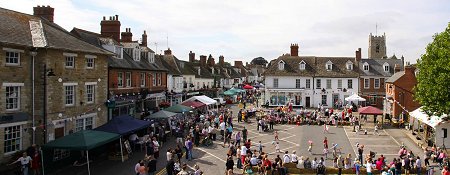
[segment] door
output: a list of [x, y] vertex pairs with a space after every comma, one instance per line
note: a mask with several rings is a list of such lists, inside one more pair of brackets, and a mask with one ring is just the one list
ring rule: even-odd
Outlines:
[[310, 97], [306, 97], [305, 102], [305, 106], [306, 108], [310, 108]]
[[55, 128], [55, 136], [54, 134], [55, 139], [57, 139], [64, 136], [64, 127], [59, 127], [61, 128]]
[[331, 104], [335, 107], [333, 108], [337, 108], [337, 103], [339, 100], [339, 94], [333, 94], [332, 101], [333, 104]]

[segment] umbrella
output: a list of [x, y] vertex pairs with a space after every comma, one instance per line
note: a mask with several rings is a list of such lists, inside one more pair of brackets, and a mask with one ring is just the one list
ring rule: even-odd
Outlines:
[[177, 115], [176, 113], [168, 111], [162, 110], [160, 111], [159, 111], [155, 113], [152, 114], [148, 117], [146, 118], [155, 119], [164, 119]]
[[253, 89], [254, 87], [250, 85], [246, 84], [248, 85], [246, 85], [242, 88], [247, 89]]
[[223, 94], [225, 95], [232, 96], [230, 95], [235, 95], [237, 92], [231, 89], [229, 90], [224, 92]]
[[168, 108], [164, 109], [166, 111], [178, 113], [181, 113], [191, 111], [193, 108], [179, 104], [172, 106]]

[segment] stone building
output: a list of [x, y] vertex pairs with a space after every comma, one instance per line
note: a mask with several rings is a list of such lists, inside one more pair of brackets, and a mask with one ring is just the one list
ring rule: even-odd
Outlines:
[[[78, 39], [53, 22], [54, 9], [48, 6], [38, 6], [34, 8], [34, 15], [31, 15], [0, 8], [0, 53], [0, 85], [0, 109], [1, 113], [0, 130], [1, 139], [0, 146], [0, 162], [7, 161], [7, 157], [18, 151], [26, 149], [31, 143], [42, 144], [71, 133], [86, 129], [91, 129], [106, 123], [106, 108], [104, 104], [107, 97], [107, 58], [111, 53]], [[60, 151], [55, 151], [53, 160], [58, 160], [67, 157], [69, 153]]]
[[381, 36], [372, 35], [372, 33], [370, 33], [369, 38], [368, 57], [370, 59], [376, 59], [387, 58], [387, 57], [386, 50], [387, 52], [386, 43], [386, 35], [384, 34]]

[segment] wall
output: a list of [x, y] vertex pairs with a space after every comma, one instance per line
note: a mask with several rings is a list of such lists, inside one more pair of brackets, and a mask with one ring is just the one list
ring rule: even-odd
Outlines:
[[[315, 78], [314, 81], [314, 91], [313, 102], [314, 106], [316, 107], [320, 104], [321, 104], [322, 95], [327, 95], [327, 104], [325, 107], [332, 108], [334, 103], [333, 98], [333, 94], [339, 95], [339, 99], [344, 103], [345, 103], [345, 98], [353, 94], [354, 93], [358, 93], [358, 89], [359, 85], [358, 80], [357, 78]], [[316, 79], [321, 79], [321, 89], [316, 89]], [[326, 85], [326, 81], [327, 79], [331, 79], [331, 89], [327, 89]], [[338, 80], [341, 79], [342, 81], [342, 89], [338, 89]], [[348, 88], [348, 80], [351, 79], [353, 84], [351, 89]], [[322, 89], [325, 89], [325, 92], [322, 92]], [[346, 92], [343, 91], [344, 87], [346, 90]]]
[[[214, 85], [213, 82], [214, 84], [214, 80], [213, 79], [201, 78], [195, 78], [194, 85], [195, 90], [203, 89], [203, 84], [205, 84], [207, 86], [209, 82], [209, 87], [210, 89], [212, 85]], [[200, 85], [198, 86], [197, 87], [197, 82]]]
[[[381, 97], [384, 97], [386, 93], [385, 86], [385, 81], [389, 77], [375, 77], [363, 76], [359, 78], [359, 95], [367, 100], [366, 103], [367, 105], [371, 105], [381, 109], [383, 108], [383, 98]], [[364, 79], [369, 79], [370, 85], [368, 89], [364, 88]], [[374, 83], [375, 79], [380, 79], [380, 86], [379, 88], [375, 88], [375, 84]], [[372, 104], [370, 101], [370, 96], [374, 96], [375, 94], [378, 98], [373, 98], [374, 100]]]

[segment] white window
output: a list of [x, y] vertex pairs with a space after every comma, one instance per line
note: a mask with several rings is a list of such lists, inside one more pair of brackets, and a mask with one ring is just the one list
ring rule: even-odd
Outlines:
[[144, 72], [140, 74], [140, 78], [141, 82], [140, 83], [141, 87], [145, 87], [146, 85], [146, 75], [145, 77], [146, 73]]
[[284, 61], [280, 61], [278, 64], [278, 69], [280, 70], [284, 70]]
[[4, 130], [4, 153], [10, 153], [14, 152], [19, 151], [22, 149], [22, 138], [21, 140], [22, 134], [22, 129], [21, 125], [17, 125], [15, 126], [5, 127]]
[[65, 90], [65, 105], [67, 106], [71, 106], [75, 105], [75, 86], [64, 86]]
[[18, 86], [7, 86], [6, 89], [6, 110], [19, 110], [20, 108], [20, 87]]
[[306, 65], [305, 62], [302, 61], [299, 65], [299, 69], [301, 70], [305, 70]]
[[322, 95], [321, 101], [322, 105], [327, 105], [327, 95]]
[[117, 86], [119, 87], [123, 87], [123, 73], [122, 72], [118, 72], [118, 81]]
[[301, 83], [301, 79], [296, 79], [296, 88], [299, 89], [300, 89], [301, 84], [299, 83]]
[[342, 79], [338, 79], [338, 89], [342, 89]]
[[153, 73], [153, 83], [152, 81], [153, 84], [151, 85], [156, 86], [156, 81], [157, 83], [156, 79], [157, 79], [156, 73]]
[[93, 128], [93, 117], [86, 117], [88, 118], [77, 119], [75, 123], [75, 132], [77, 132], [83, 130], [89, 130]]
[[374, 79], [374, 88], [379, 89], [380, 87], [380, 79]]
[[351, 63], [347, 63], [346, 66], [347, 70], [352, 70], [353, 68], [353, 64]]
[[126, 87], [131, 87], [132, 83], [131, 85], [132, 82], [131, 81], [131, 72], [126, 72]]
[[94, 67], [94, 58], [90, 57], [86, 58], [86, 68], [89, 69], [93, 69]]
[[158, 86], [161, 86], [162, 82], [162, 73], [159, 73], [158, 76]]
[[20, 54], [19, 52], [11, 51], [6, 51], [6, 64], [9, 65], [20, 65]]
[[389, 64], [388, 63], [384, 63], [383, 65], [384, 69], [385, 72], [389, 72]]
[[95, 85], [86, 85], [86, 91], [87, 99], [87, 103], [94, 103], [95, 97]]
[[274, 88], [278, 88], [278, 78], [274, 78], [273, 85]]
[[75, 62], [75, 57], [73, 56], [65, 56], [65, 67], [68, 68], [74, 68], [75, 64], [74, 66]]
[[332, 66], [333, 64], [329, 59], [329, 62], [328, 60], [325, 66], [325, 67], [327, 71], [331, 71], [332, 70]]
[[365, 89], [369, 89], [370, 85], [370, 79], [364, 79], [364, 87]]
[[328, 79], [326, 81], [326, 85], [327, 87], [325, 88], [330, 89], [332, 88], [331, 85], [332, 87], [331, 80], [332, 79]]
[[368, 70], [369, 72], [369, 64], [368, 63], [364, 63], [363, 66], [363, 70], [367, 72]]
[[316, 79], [316, 89], [321, 89], [321, 79]]
[[332, 64], [328, 64], [327, 63], [326, 68], [328, 71], [332, 70]]
[[310, 79], [306, 79], [306, 89], [310, 89], [311, 87], [311, 81], [310, 83], [311, 80]]
[[348, 89], [352, 89], [352, 84], [353, 86], [352, 79], [348, 79], [347, 82], [347, 87]]

